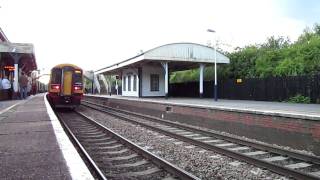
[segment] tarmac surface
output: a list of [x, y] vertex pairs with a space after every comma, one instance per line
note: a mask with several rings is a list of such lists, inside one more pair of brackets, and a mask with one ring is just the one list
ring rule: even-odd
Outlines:
[[162, 97], [156, 98], [151, 98], [145, 97], [141, 98], [135, 97], [128, 97], [113, 95], [112, 96], [106, 95], [92, 95], [95, 96], [101, 96], [109, 98], [127, 99], [130, 100], [146, 101], [150, 102], [168, 104], [185, 106], [215, 109], [223, 110], [227, 111], [246, 112], [258, 114], [263, 114], [280, 116], [315, 120], [320, 120], [320, 104], [307, 104], [289, 103], [279, 102], [259, 101], [237, 100], [233, 100], [219, 99], [218, 101], [214, 101], [214, 99], [204, 98], [171, 98], [166, 99]]
[[73, 179], [94, 179], [64, 132], [58, 120], [53, 116], [54, 114], [50, 108], [48, 111], [48, 104], [44, 99], [44, 94], [34, 96], [30, 97], [26, 100], [4, 101], [0, 101], [0, 179]]

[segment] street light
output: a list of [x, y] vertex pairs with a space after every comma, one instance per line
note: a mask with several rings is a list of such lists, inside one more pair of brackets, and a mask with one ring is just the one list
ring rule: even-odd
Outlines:
[[[218, 100], [217, 95], [217, 59], [216, 52], [217, 42], [215, 41], [214, 49], [215, 51], [214, 56], [215, 56], [214, 71], [215, 74], [213, 75], [215, 76], [214, 79], [214, 100], [216, 101]], [[216, 31], [211, 29], [209, 29], [206, 31], [213, 33], [217, 32]]]

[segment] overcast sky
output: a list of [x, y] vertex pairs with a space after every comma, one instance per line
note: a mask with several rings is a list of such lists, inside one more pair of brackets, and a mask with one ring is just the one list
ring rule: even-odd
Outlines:
[[[87, 70], [96, 70], [137, 55], [141, 50], [146, 51], [160, 45], [176, 42], [191, 42], [205, 44], [213, 40], [215, 35], [222, 42], [220, 46], [226, 49], [264, 42], [268, 36], [288, 36], [292, 41], [296, 40], [306, 26], [312, 27], [315, 22], [320, 23], [320, 1], [316, 0], [207, 0], [117, 0], [111, 1], [100, 0], [0, 0], [0, 26], [11, 42], [34, 43], [38, 69], [49, 69], [58, 63], [74, 63]], [[216, 34], [206, 32], [207, 28], [215, 29]]]

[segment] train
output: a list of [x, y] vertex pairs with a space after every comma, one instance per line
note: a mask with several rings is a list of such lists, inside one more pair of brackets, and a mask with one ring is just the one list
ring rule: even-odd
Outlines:
[[61, 64], [54, 66], [51, 70], [50, 78], [48, 86], [48, 99], [54, 108], [67, 108], [74, 109], [80, 105], [83, 97], [83, 70], [79, 67], [75, 65], [71, 64]]

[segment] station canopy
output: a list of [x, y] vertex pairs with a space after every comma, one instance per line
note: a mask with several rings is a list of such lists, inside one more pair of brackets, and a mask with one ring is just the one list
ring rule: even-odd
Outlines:
[[37, 66], [35, 57], [34, 52], [34, 48], [33, 44], [25, 43], [15, 43], [0, 41], [0, 54], [1, 64], [4, 65], [9, 66], [13, 66], [14, 64], [14, 60], [13, 56], [19, 56], [19, 67], [23, 69], [24, 72], [30, 72], [37, 69]]
[[[211, 65], [215, 63], [215, 51], [213, 48], [199, 44], [191, 43], [171, 43], [173, 44], [168, 44], [154, 48], [129, 59], [120, 62], [110, 66], [95, 71], [95, 74], [118, 74], [121, 69], [140, 67], [146, 65], [154, 65], [163, 62], [169, 62], [169, 71], [177, 71], [196, 68], [199, 67], [200, 62], [201, 64]], [[230, 62], [230, 59], [218, 51], [216, 53], [217, 60], [217, 64], [225, 64]]]

